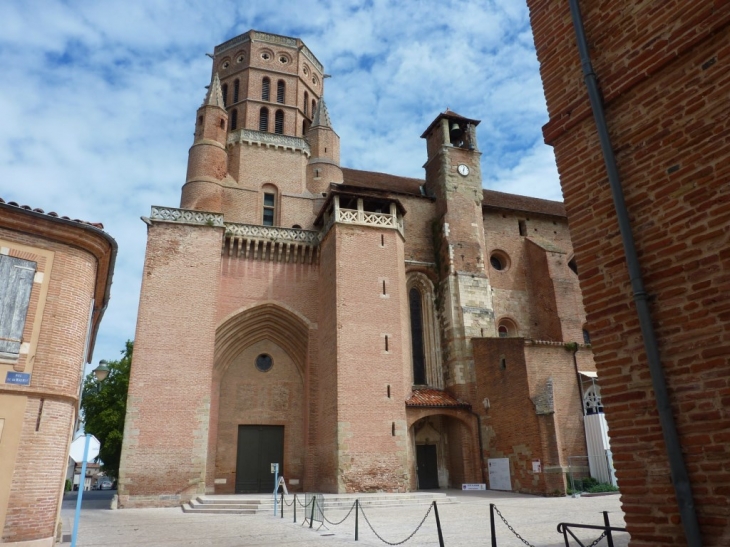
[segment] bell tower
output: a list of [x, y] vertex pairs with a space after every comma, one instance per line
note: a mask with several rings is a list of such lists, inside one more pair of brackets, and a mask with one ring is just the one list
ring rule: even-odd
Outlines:
[[436, 198], [438, 220], [434, 228], [434, 246], [440, 268], [438, 290], [442, 293], [440, 314], [446, 319], [444, 333], [446, 348], [445, 361], [446, 385], [458, 395], [465, 384], [475, 381], [471, 337], [496, 336], [490, 283], [485, 268], [486, 248], [482, 212], [483, 194], [479, 152], [475, 130], [480, 121], [469, 119], [447, 109], [434, 120], [421, 137], [426, 139], [428, 159], [425, 165], [426, 175], [425, 190]]

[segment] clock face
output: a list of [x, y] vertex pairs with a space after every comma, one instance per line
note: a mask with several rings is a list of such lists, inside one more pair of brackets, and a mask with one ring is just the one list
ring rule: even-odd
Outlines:
[[457, 169], [459, 174], [463, 176], [467, 176], [469, 174], [469, 170], [468, 166], [464, 164], [460, 164]]

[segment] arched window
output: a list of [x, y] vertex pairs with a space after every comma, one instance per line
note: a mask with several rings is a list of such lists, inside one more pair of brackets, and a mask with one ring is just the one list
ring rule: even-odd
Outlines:
[[225, 107], [228, 103], [228, 84], [223, 84], [222, 87], [222, 96], [224, 105]]
[[285, 83], [282, 79], [277, 82], [277, 102], [281, 104], [285, 104]]
[[270, 80], [268, 77], [264, 77], [262, 81], [262, 94], [261, 99], [265, 101], [269, 101], [270, 99]]
[[237, 78], [236, 80], [234, 80], [233, 98], [233, 102], [235, 105], [239, 100], [240, 82]]
[[267, 132], [269, 125], [269, 113], [268, 109], [264, 107], [265, 108], [261, 108], [260, 112], [259, 127], [259, 131]]
[[423, 321], [422, 298], [420, 291], [416, 288], [411, 288], [409, 292], [409, 300], [411, 327], [412, 355], [413, 369], [413, 385], [422, 385], [426, 384], [425, 364], [425, 357], [423, 333]]
[[308, 116], [308, 109], [309, 95], [307, 91], [304, 92], [304, 97], [303, 112], [305, 116]]
[[275, 114], [275, 133], [280, 134], [284, 134], [284, 112], [281, 110], [277, 110]]
[[441, 353], [440, 340], [434, 300], [433, 284], [427, 276], [419, 272], [413, 272], [408, 275], [407, 286], [409, 307], [412, 360], [413, 385], [426, 385], [439, 389], [443, 389], [443, 375], [441, 363]]
[[503, 318], [498, 321], [497, 333], [500, 338], [512, 337], [516, 337], [518, 334], [518, 329], [516, 324], [510, 319], [506, 318]]
[[237, 129], [237, 109], [233, 109], [231, 112], [230, 125], [231, 132]]

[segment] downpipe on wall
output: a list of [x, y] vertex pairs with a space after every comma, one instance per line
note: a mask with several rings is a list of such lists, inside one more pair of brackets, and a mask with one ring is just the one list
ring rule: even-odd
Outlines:
[[599, 137], [625, 253], [635, 304], [640, 325], [665, 444], [674, 488], [682, 523], [688, 546], [693, 547], [702, 547], [702, 541], [689, 478], [682, 454], [682, 449], [669, 399], [664, 372], [658, 349], [656, 337], [649, 310], [647, 294], [644, 287], [634, 241], [617, 166], [608, 131], [603, 104], [596, 76], [591, 63], [578, 0], [569, 0], [570, 9], [585, 82]]

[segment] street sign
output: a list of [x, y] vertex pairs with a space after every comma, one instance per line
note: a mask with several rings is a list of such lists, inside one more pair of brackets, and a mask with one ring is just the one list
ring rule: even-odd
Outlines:
[[31, 376], [30, 373], [24, 373], [8, 371], [6, 376], [5, 384], [23, 385], [29, 385]]

